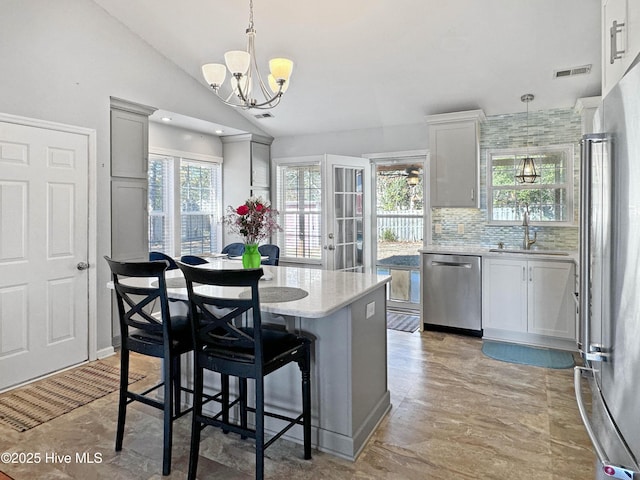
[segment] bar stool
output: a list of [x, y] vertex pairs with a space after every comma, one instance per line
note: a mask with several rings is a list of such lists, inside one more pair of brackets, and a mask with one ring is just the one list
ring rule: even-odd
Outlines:
[[[222, 428], [225, 433], [230, 431], [256, 440], [256, 479], [262, 480], [264, 475], [264, 450], [294, 425], [303, 425], [304, 459], [311, 459], [311, 417], [310, 354], [311, 340], [303, 336], [277, 330], [262, 328], [259, 298], [258, 283], [263, 273], [262, 269], [222, 270], [205, 270], [179, 262], [178, 266], [183, 271], [188, 289], [190, 315], [194, 340], [194, 406], [192, 421], [191, 444], [188, 479], [195, 479], [198, 461], [201, 430], [208, 425]], [[292, 362], [297, 363], [301, 371], [302, 401], [302, 413], [294, 418], [267, 412], [264, 403], [264, 377]], [[221, 373], [222, 397], [222, 410], [214, 415], [203, 414], [203, 379], [204, 369]], [[265, 443], [264, 421], [266, 415], [287, 422], [286, 426]], [[255, 380], [255, 407], [249, 407], [247, 400], [247, 379]], [[239, 381], [239, 392], [237, 397], [230, 402], [229, 376], [237, 377]], [[222, 287], [220, 296], [210, 295], [211, 291], [199, 289], [194, 290], [194, 284]], [[252, 326], [236, 326], [235, 319], [246, 313], [252, 320]], [[230, 421], [229, 410], [235, 405], [239, 405], [239, 422]], [[249, 428], [247, 421], [247, 412], [255, 413], [255, 428]], [[241, 292], [236, 295], [229, 295], [231, 287], [241, 287], [233, 289]]]
[[[192, 335], [188, 318], [184, 316], [171, 316], [169, 312], [165, 275], [168, 263], [164, 260], [149, 262], [118, 262], [104, 256], [111, 269], [118, 309], [121, 338], [121, 366], [117, 429], [115, 451], [122, 450], [127, 405], [135, 400], [163, 411], [163, 475], [169, 475], [171, 469], [172, 421], [190, 412], [192, 408], [181, 410], [180, 400], [181, 392], [194, 392], [180, 385], [180, 356], [193, 350]], [[163, 359], [163, 381], [141, 393], [130, 392], [128, 379], [130, 351]], [[154, 279], [150, 287], [135, 287], [122, 283], [123, 277]], [[153, 391], [163, 386], [163, 402], [147, 395]], [[159, 303], [160, 311], [159, 315], [151, 310]]]

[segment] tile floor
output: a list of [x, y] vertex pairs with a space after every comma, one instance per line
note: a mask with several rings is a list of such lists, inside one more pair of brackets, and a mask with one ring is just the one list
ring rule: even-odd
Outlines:
[[[554, 370], [503, 363], [485, 357], [481, 352], [481, 339], [430, 332], [408, 333], [388, 330], [389, 356], [388, 379], [393, 407], [358, 459], [354, 463], [315, 451], [312, 461], [302, 460], [302, 446], [280, 440], [267, 450], [266, 477], [274, 479], [474, 479], [581, 480], [594, 478], [594, 457], [575, 405], [572, 388], [572, 370]], [[0, 469], [17, 480], [46, 479], [161, 479], [162, 429], [159, 412], [138, 403], [129, 410], [123, 451], [117, 454], [113, 449], [116, 420], [116, 392], [24, 433], [0, 428], [0, 451], [40, 453], [41, 461], [37, 464], [0, 464]], [[252, 442], [208, 428], [203, 433], [198, 478], [234, 480], [254, 478]], [[175, 423], [172, 474], [167, 479], [186, 479], [190, 420], [188, 415]], [[146, 369], [150, 375], [139, 383], [152, 383], [157, 373], [157, 362], [137, 356], [136, 369]], [[46, 462], [45, 454], [71, 455], [69, 464], [59, 458]], [[86, 451], [95, 463], [77, 462], [75, 455]], [[117, 364], [117, 356], [107, 360]]]

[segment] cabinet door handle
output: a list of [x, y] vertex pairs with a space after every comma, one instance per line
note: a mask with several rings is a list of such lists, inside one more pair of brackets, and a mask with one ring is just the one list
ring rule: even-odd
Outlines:
[[472, 188], [471, 191], [471, 201], [474, 201], [475, 199], [475, 189]]
[[526, 268], [524, 265], [522, 268], [522, 279], [524, 283], [526, 280]]
[[529, 281], [531, 282], [533, 281], [532, 274], [532, 267], [529, 267]]
[[610, 28], [610, 64], [614, 64], [615, 60], [622, 59], [622, 54], [626, 53], [624, 49], [618, 51], [617, 39], [618, 41], [618, 33], [622, 33], [622, 29], [625, 25], [625, 23], [618, 23], [615, 19]]

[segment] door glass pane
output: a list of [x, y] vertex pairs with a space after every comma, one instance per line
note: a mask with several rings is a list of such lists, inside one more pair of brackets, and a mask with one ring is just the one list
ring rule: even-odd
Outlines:
[[345, 242], [349, 243], [353, 243], [355, 239], [354, 237], [355, 231], [354, 221], [353, 219], [349, 219], [345, 221]]
[[[418, 249], [423, 246], [423, 227], [424, 223], [422, 159], [411, 164], [411, 158], [405, 163], [396, 162], [376, 165], [376, 184], [377, 252], [376, 265], [378, 274], [392, 274], [390, 290], [390, 304], [403, 308], [418, 309], [420, 300], [420, 274]], [[408, 172], [420, 172], [417, 184], [410, 184], [407, 180]]]
[[355, 190], [355, 182], [354, 169], [349, 168], [345, 170], [345, 192], [354, 192]]
[[355, 208], [355, 195], [351, 194], [345, 194], [345, 217], [353, 217]]
[[342, 218], [345, 216], [344, 213], [344, 198], [345, 200], [344, 194], [338, 193], [337, 193], [334, 198], [335, 206], [335, 217], [338, 218]]
[[341, 245], [339, 245], [335, 247], [335, 268], [336, 270], [343, 269], [344, 267], [344, 247]]
[[354, 267], [354, 250], [351, 245], [345, 247], [345, 268], [349, 269]]
[[345, 235], [344, 220], [340, 219], [336, 219], [337, 231], [336, 229], [335, 235], [335, 239], [336, 243], [341, 244], [345, 243]]
[[344, 169], [340, 167], [335, 167], [334, 172], [334, 192], [338, 193], [339, 192], [343, 192], [345, 191], [344, 186]]

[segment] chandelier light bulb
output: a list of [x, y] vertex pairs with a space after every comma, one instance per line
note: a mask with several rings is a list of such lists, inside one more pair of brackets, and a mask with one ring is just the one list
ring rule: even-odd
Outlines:
[[286, 82], [288, 82], [292, 72], [293, 67], [293, 63], [291, 60], [284, 58], [274, 58], [269, 61], [269, 67], [271, 75], [277, 80], [283, 80]]
[[240, 51], [236, 50], [226, 52], [224, 56], [226, 65], [230, 72], [230, 73], [234, 75], [239, 74], [245, 75], [249, 68], [251, 57], [249, 53], [245, 51]]
[[206, 64], [202, 66], [202, 72], [205, 79], [208, 84], [214, 88], [219, 88], [223, 83], [226, 77], [226, 73], [227, 69], [225, 65], [219, 64], [212, 64]]

